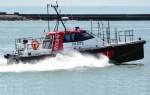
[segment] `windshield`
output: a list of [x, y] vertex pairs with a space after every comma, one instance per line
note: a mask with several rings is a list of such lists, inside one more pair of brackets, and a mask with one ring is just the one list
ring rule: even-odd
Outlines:
[[79, 33], [77, 33], [65, 34], [64, 38], [64, 42], [73, 42], [82, 41], [94, 38], [93, 36], [88, 33], [84, 30]]

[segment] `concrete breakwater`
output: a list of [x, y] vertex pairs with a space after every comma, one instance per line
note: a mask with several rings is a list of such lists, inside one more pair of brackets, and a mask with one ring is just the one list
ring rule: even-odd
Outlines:
[[[105, 20], [109, 21], [107, 20], [113, 21], [128, 20], [150, 20], [150, 14], [61, 14], [61, 17], [66, 17], [70, 20], [82, 20], [80, 21], [89, 20]], [[60, 19], [60, 17], [59, 17], [55, 14], [48, 14], [50, 15], [46, 14], [18, 14], [20, 13], [9, 14], [5, 13], [7, 14], [0, 14], [0, 20], [6, 20], [10, 21], [21, 20], [53, 20]]]

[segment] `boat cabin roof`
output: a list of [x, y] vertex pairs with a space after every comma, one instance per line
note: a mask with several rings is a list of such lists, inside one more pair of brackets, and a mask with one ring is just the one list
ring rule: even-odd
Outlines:
[[61, 31], [57, 31], [49, 32], [45, 35], [49, 35], [60, 34], [65, 34], [63, 35], [68, 34], [74, 34], [84, 32], [85, 32], [87, 31], [79, 28], [80, 27], [76, 27], [73, 29], [69, 29], [65, 31], [66, 30]]

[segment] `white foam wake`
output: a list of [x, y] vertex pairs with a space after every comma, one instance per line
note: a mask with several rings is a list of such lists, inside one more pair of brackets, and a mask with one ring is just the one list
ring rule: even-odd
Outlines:
[[[106, 56], [100, 55], [99, 59], [89, 55], [83, 55], [79, 53], [75, 52], [72, 53], [64, 54], [58, 54], [56, 57], [43, 60], [43, 61], [38, 62], [35, 64], [21, 64], [23, 63], [9, 65], [5, 64], [5, 65], [0, 63], [0, 72], [20, 72], [37, 71], [48, 71], [61, 70], [65, 70], [78, 68], [91, 67], [103, 67], [110, 66], [109, 61], [109, 60]], [[7, 61], [3, 59], [0, 59], [0, 62], [4, 63], [5, 62]]]

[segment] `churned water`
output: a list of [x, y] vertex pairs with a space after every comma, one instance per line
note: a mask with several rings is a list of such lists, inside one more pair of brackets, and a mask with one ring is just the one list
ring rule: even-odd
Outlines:
[[[48, 30], [47, 29], [47, 22], [43, 21], [0, 21], [0, 63], [0, 95], [150, 95], [150, 72], [149, 74], [150, 67], [149, 63], [150, 45], [150, 21], [114, 21], [110, 22], [112, 28], [118, 27], [118, 29], [135, 29], [135, 35], [139, 36], [147, 41], [145, 45], [145, 58], [139, 61], [129, 62], [131, 64], [138, 64], [136, 65], [125, 65], [119, 66], [111, 65], [108, 61], [110, 60], [106, 57], [101, 55], [99, 58], [95, 58], [89, 55], [83, 55], [79, 53], [75, 52], [70, 54], [65, 55], [60, 53], [56, 58], [52, 59], [46, 59], [35, 64], [23, 64], [21, 63], [17, 65], [7, 65], [6, 62], [7, 62], [3, 57], [4, 53], [9, 52], [14, 49], [14, 39], [22, 37], [39, 37], [44, 34], [44, 29]], [[89, 29], [90, 23], [85, 21], [81, 22], [77, 21], [71, 21], [68, 23], [66, 22], [67, 27], [77, 26], [81, 26], [83, 28]], [[50, 24], [52, 29], [54, 22]]]
[[0, 68], [0, 72], [30, 72], [34, 71], [32, 72], [49, 71], [66, 70], [72, 70], [84, 68], [88, 68], [95, 67], [100, 68], [108, 66], [112, 66], [113, 65], [108, 63], [109, 59], [106, 56], [102, 55], [101, 54], [99, 58], [92, 57], [94, 56], [87, 55], [83, 55], [79, 53], [75, 52], [71, 52], [73, 53], [65, 54], [59, 54], [54, 58], [48, 58], [38, 62], [36, 62], [36, 64], [29, 63], [27, 64], [20, 63], [18, 64], [7, 65], [6, 62], [8, 61], [4, 60], [6, 61], [3, 60], [4, 63], [5, 61], [5, 66], [3, 62], [3, 64], [1, 64]]

